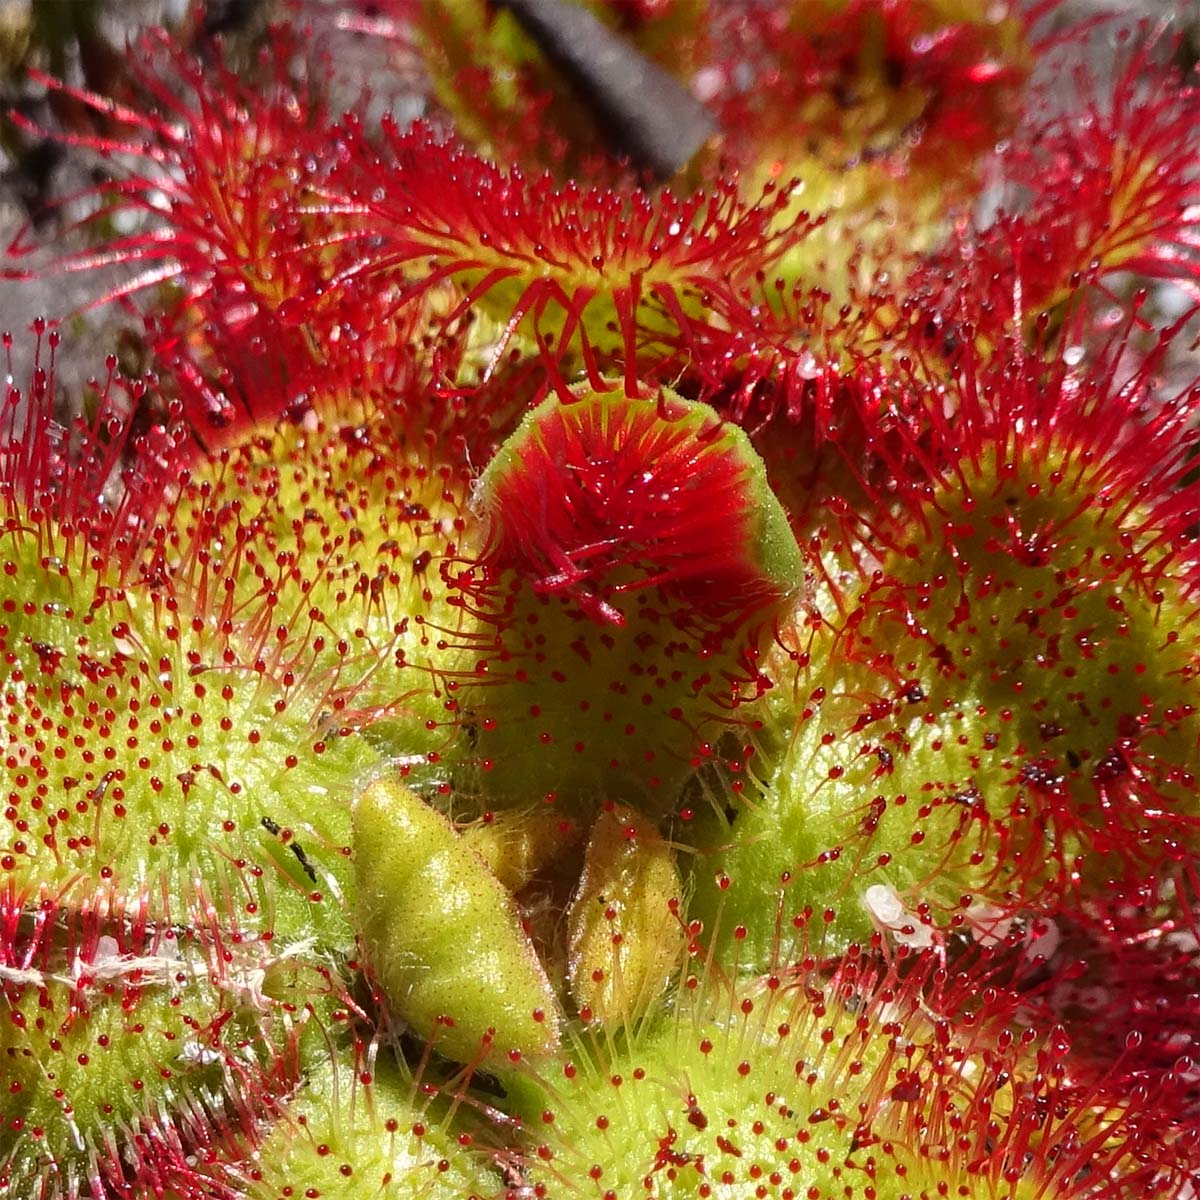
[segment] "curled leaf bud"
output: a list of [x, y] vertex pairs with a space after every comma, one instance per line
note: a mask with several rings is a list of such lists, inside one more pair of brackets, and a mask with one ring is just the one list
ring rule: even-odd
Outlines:
[[639, 1016], [661, 995], [685, 948], [684, 927], [677, 914], [682, 887], [672, 851], [652, 823], [626, 806], [614, 805], [601, 814], [594, 827], [586, 855], [584, 873], [569, 912], [569, 984], [580, 1011], [599, 1023], [607, 1024]]
[[557, 1003], [543, 968], [522, 926], [513, 898], [444, 817], [395, 780], [384, 775], [370, 783], [358, 798], [353, 813], [354, 876], [358, 887], [358, 931], [376, 975], [397, 1014], [449, 1056], [469, 1061], [484, 1048], [538, 1055], [552, 1051], [559, 1041]]

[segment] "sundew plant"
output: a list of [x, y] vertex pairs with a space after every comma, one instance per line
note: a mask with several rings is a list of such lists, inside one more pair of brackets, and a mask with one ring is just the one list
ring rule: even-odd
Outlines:
[[[72, 417], [54, 375], [72, 346], [50, 319], [17, 334], [0, 421], [0, 992], [0, 1197], [11, 1200], [1194, 1200], [1200, 1180], [1200, 382], [1194, 343], [1200, 288], [1200, 101], [1171, 27], [1125, 29], [1117, 18], [1066, 29], [1056, 6], [946, 0], [349, 0], [265, 36], [252, 68], [234, 71], [216, 41], [143, 40], [118, 96], [42, 82], [89, 118], [64, 137], [105, 173], [50, 272], [128, 266], [102, 302], [136, 317]], [[403, 125], [375, 95], [333, 102], [326, 37], [336, 24], [381, 42], [422, 98], [423, 119]], [[37, 352], [32, 376], [12, 380], [15, 345]]]

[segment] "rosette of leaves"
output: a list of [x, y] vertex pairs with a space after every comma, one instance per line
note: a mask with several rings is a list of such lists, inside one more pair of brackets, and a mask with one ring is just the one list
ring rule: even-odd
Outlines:
[[[703, 10], [677, 11], [721, 96], [740, 170], [656, 193], [580, 163], [545, 178], [440, 132], [332, 120], [278, 69], [267, 98], [195, 70], [181, 90], [151, 86], [158, 113], [114, 112], [134, 133], [91, 146], [129, 153], [114, 212], [151, 221], [111, 249], [173, 283], [149, 339], [162, 376], [138, 398], [67, 434], [50, 419], [50, 383], [9, 399], [3, 448], [8, 831], [13, 953], [3, 975], [10, 1014], [94, 1012], [104, 1038], [118, 987], [183, 1054], [148, 1053], [127, 1030], [103, 1080], [154, 1067], [153, 1097], [109, 1101], [84, 1063], [52, 1065], [90, 1126], [40, 1095], [31, 1113], [58, 1141], [45, 1159], [26, 1125], [9, 1129], [11, 1162], [48, 1195], [205, 1189], [221, 1196], [479, 1194], [981, 1195], [1015, 1200], [1177, 1195], [1195, 1161], [1187, 1067], [1138, 1060], [1134, 1038], [1112, 1068], [1047, 1027], [1078, 1007], [1050, 929], [1094, 928], [1130, 998], [1096, 1027], [1126, 1033], [1125, 1012], [1178, 1014], [1180, 962], [1162, 948], [1194, 926], [1193, 389], [1163, 390], [1158, 367], [1183, 326], [1146, 339], [1137, 303], [1112, 321], [1117, 269], [1187, 275], [1195, 98], [1167, 73], [1127, 71], [1088, 121], [1012, 119], [1032, 41], [1024, 18], [916, 4], [737, 6], [741, 35], [724, 40]], [[88, 1025], [11, 1034], [13, 1080], [27, 1097], [43, 1037], [74, 1052]], [[964, 215], [985, 175], [1024, 188], [1024, 210], [984, 224]], [[552, 90], [537, 63], [510, 97], [538, 145]], [[195, 926], [197, 984], [163, 975], [175, 924]], [[1120, 966], [1139, 937], [1170, 967], [1169, 989]], [[738, 69], [759, 33], [774, 79], [739, 97]], [[1141, 933], [1100, 914], [1116, 889], [1152, 910]], [[48, 899], [55, 913], [41, 963], [24, 952]], [[830, 211], [802, 217], [791, 162]], [[768, 114], [762, 142], [732, 120], [740, 103]], [[481, 55], [509, 53], [462, 4]], [[102, 899], [110, 926], [82, 941], [72, 933]], [[647, 26], [646, 5], [612, 5], [613, 25]], [[824, 162], [802, 133], [828, 132]]]

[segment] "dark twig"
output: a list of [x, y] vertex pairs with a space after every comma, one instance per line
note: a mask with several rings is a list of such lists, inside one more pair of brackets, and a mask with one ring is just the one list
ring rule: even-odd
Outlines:
[[495, 0], [496, 7], [508, 9], [596, 116], [613, 151], [629, 158], [635, 166], [662, 180], [675, 174], [715, 132], [715, 123], [705, 108], [674, 78], [609, 29], [584, 8], [557, 0]]

